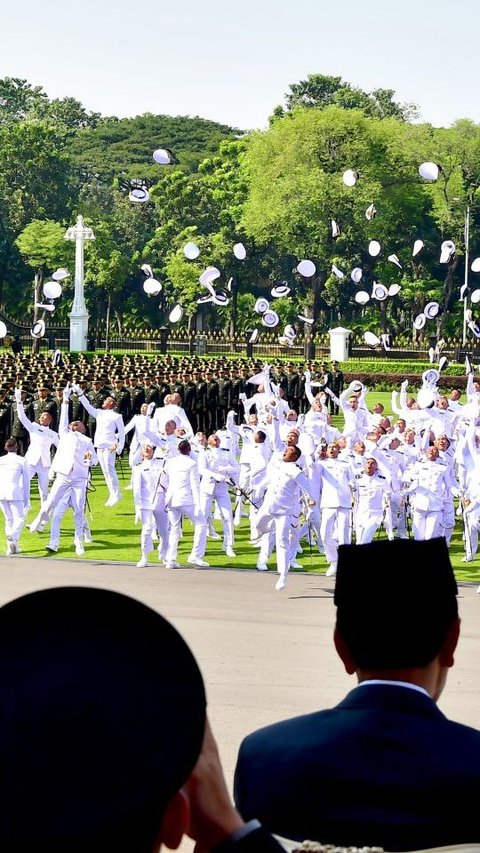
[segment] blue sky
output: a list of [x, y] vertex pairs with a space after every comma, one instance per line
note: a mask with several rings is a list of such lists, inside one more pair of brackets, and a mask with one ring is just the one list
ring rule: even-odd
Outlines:
[[274, 106], [282, 101], [288, 86], [315, 72], [336, 75], [367, 91], [377, 88], [394, 88], [399, 101], [418, 103], [422, 119], [444, 127], [464, 116], [480, 123], [480, 51], [477, 44], [480, 30], [480, 4], [475, 0], [405, 0], [399, 3], [385, 0], [246, 0], [233, 4], [227, 0], [130, 0], [83, 0], [73, 3], [68, 0], [10, 0], [2, 12], [0, 36], [0, 76], [20, 77], [44, 88], [50, 97], [74, 96], [89, 109], [125, 117], [145, 112], [202, 116], [246, 129], [265, 126]]

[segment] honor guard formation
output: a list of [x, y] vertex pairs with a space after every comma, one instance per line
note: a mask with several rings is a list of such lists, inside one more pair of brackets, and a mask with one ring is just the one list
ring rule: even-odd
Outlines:
[[[336, 574], [339, 544], [368, 544], [382, 528], [387, 538], [426, 540], [442, 536], [449, 544], [456, 522], [463, 523], [464, 561], [475, 559], [480, 523], [480, 386], [469, 373], [465, 388], [456, 388], [445, 397], [438, 388], [441, 373], [433, 367], [422, 375], [422, 385], [409, 397], [406, 382], [392, 394], [393, 417], [385, 417], [383, 405], [358, 380], [346, 385], [338, 363], [258, 364], [251, 360], [202, 360], [192, 357], [95, 356], [90, 363], [81, 353], [76, 359], [56, 353], [53, 363], [45, 356], [4, 355], [0, 360], [0, 443], [5, 452], [0, 459], [0, 503], [5, 519], [8, 555], [20, 552], [19, 538], [30, 510], [30, 483], [36, 474], [41, 508], [29, 524], [31, 533], [50, 527], [49, 552], [58, 552], [62, 516], [72, 507], [75, 521], [75, 552], [81, 557], [92, 537], [85, 515], [86, 494], [92, 466], [99, 464], [108, 490], [107, 509], [122, 500], [117, 469], [128, 458], [136, 521], [141, 523], [139, 568], [145, 565], [156, 547], [159, 562], [175, 569], [184, 516], [194, 525], [189, 564], [205, 568], [208, 538], [222, 539], [226, 558], [235, 560], [235, 529], [247, 515], [252, 549], [258, 549], [257, 569], [264, 572], [274, 551], [278, 576], [276, 590], [285, 589], [290, 567], [301, 568], [296, 556], [307, 546], [327, 556], [329, 577]], [[214, 517], [222, 521], [223, 537], [213, 528]]]

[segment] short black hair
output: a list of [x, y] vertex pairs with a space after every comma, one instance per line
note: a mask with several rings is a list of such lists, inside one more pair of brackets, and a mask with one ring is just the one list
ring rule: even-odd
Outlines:
[[457, 587], [444, 538], [425, 541], [405, 540], [381, 540], [365, 545], [340, 545], [335, 592], [337, 611], [336, 627], [358, 668], [371, 671], [426, 667], [438, 654], [452, 625], [458, 617]]

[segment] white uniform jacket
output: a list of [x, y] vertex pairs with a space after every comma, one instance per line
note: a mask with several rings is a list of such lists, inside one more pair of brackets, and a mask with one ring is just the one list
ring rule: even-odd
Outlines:
[[50, 450], [52, 444], [57, 448], [59, 441], [58, 433], [51, 429], [31, 421], [27, 418], [22, 402], [17, 402], [17, 413], [20, 422], [30, 434], [30, 443], [25, 456], [26, 461], [33, 467], [40, 462], [44, 466], [49, 468], [51, 463]]
[[97, 456], [91, 439], [79, 432], [70, 430], [68, 426], [68, 403], [62, 403], [59, 427], [59, 444], [52, 465], [53, 472], [66, 476], [70, 476], [72, 480], [81, 479], [88, 479], [90, 466], [97, 464]]
[[166, 507], [171, 507], [194, 506], [198, 509], [200, 505], [199, 492], [199, 476], [197, 462], [189, 456], [180, 454], [166, 462], [166, 472], [168, 476], [168, 486], [165, 499]]
[[80, 395], [80, 401], [90, 416], [96, 419], [96, 428], [93, 442], [96, 449], [109, 449], [117, 444], [117, 454], [120, 454], [123, 449], [125, 441], [125, 431], [122, 416], [111, 409], [99, 409], [92, 406], [85, 394]]
[[0, 458], [0, 500], [9, 501], [22, 501], [26, 506], [29, 502], [30, 488], [30, 482], [28, 474], [28, 464], [24, 458], [12, 452], [9, 452]]

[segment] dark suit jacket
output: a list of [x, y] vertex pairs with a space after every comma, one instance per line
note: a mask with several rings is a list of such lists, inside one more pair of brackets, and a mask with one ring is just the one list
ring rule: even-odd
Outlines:
[[235, 795], [237, 806], [244, 819], [257, 818], [272, 832], [294, 839], [311, 839], [340, 845], [379, 846], [391, 851], [480, 841], [480, 823], [477, 812], [480, 788], [480, 732], [447, 719], [430, 698], [417, 691], [397, 686], [358, 686], [335, 708], [285, 721], [256, 732], [246, 738], [241, 746], [235, 776]]

